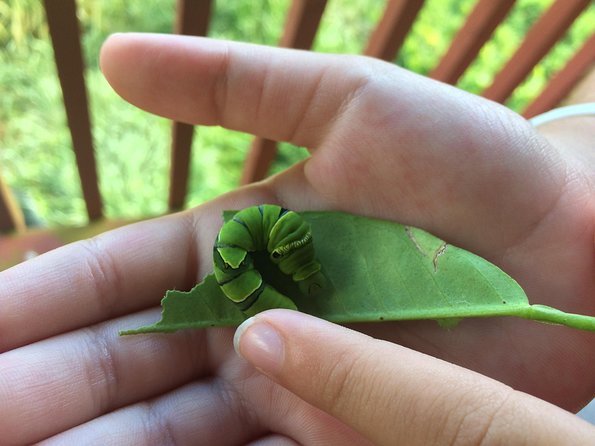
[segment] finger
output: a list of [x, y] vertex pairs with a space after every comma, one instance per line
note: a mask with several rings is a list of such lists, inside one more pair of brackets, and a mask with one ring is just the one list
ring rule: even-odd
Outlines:
[[273, 202], [276, 198], [264, 185], [238, 191], [199, 207], [192, 211], [136, 224], [105, 233], [93, 239], [75, 243], [53, 251], [0, 273], [0, 353], [43, 338], [158, 304], [167, 289], [188, 290], [212, 269], [212, 244], [221, 222], [222, 209], [236, 209], [256, 203]]
[[[101, 58], [103, 71], [114, 88], [126, 99], [150, 111], [182, 121], [226, 127], [318, 149], [315, 154], [302, 168], [312, 187], [331, 207], [372, 216], [393, 219], [429, 230], [455, 244], [496, 261], [513, 271], [526, 261], [521, 255], [529, 248], [535, 250], [554, 238], [560, 243], [539, 258], [548, 270], [559, 266], [559, 247], [574, 241], [564, 234], [585, 233], [585, 219], [567, 210], [566, 202], [584, 201], [585, 188], [566, 186], [573, 177], [566, 162], [519, 116], [491, 102], [372, 59], [328, 55], [190, 37], [131, 34], [113, 36], [104, 45]], [[566, 249], [569, 275], [579, 265], [593, 260], [577, 249]], [[555, 221], [563, 221], [569, 229], [560, 236]], [[535, 295], [543, 295], [544, 289], [534, 289]], [[558, 205], [566, 211], [556, 214]]]
[[206, 375], [214, 367], [221, 352], [230, 350], [231, 336], [230, 330], [190, 331], [166, 335], [118, 337], [118, 330], [148, 323], [158, 317], [158, 311], [151, 311], [58, 336], [4, 353], [0, 355], [0, 429], [3, 441], [13, 442], [17, 439], [27, 444], [85, 422], [119, 407], [166, 392], [191, 380]]
[[190, 384], [160, 397], [129, 406], [105, 415], [52, 437], [41, 443], [42, 445], [89, 444], [138, 446], [151, 445], [182, 444], [213, 445], [232, 445], [245, 444], [252, 439], [263, 434], [265, 430], [242, 404], [241, 400], [230, 395], [226, 385], [219, 380], [214, 379], [206, 382]]
[[[157, 303], [164, 290], [173, 287], [183, 288], [188, 285], [188, 279], [196, 274], [192, 269], [196, 264], [187, 264], [185, 260], [191, 256], [191, 233], [187, 215], [145, 222], [115, 230], [90, 240], [74, 243], [0, 273], [0, 303], [5, 311], [0, 312], [0, 352], [55, 334]], [[159, 256], [151, 255], [159, 251]]]
[[101, 69], [113, 88], [128, 101], [153, 113], [184, 122], [207, 125], [221, 125], [227, 128], [243, 131], [280, 141], [292, 141], [297, 145], [316, 146], [343, 103], [362, 81], [362, 77], [348, 74], [354, 67], [347, 63], [329, 63], [334, 57], [316, 55], [312, 53], [191, 37], [139, 34], [117, 34], [106, 40], [101, 53]]
[[236, 356], [240, 361], [241, 368], [223, 371], [222, 376], [229, 380], [230, 386], [239, 395], [251, 412], [269, 432], [274, 432], [294, 440], [299, 444], [314, 446], [339, 445], [344, 446], [364, 446], [373, 445], [366, 438], [336, 418], [304, 401], [286, 389], [276, 384], [265, 376], [256, 372], [250, 364]]
[[[264, 434], [271, 426], [271, 419], [279, 416], [279, 407], [276, 414], [271, 410], [272, 417], [261, 417], [259, 408], [246, 405], [241, 396], [235, 394], [228, 384], [216, 378], [205, 382], [190, 384], [160, 397], [129, 406], [105, 415], [51, 437], [39, 444], [46, 446], [70, 444], [102, 444], [135, 446], [170, 444], [229, 445], [248, 444], [256, 446], [306, 444], [312, 446], [340, 445], [349, 446], [366, 446], [370, 444], [357, 433], [346, 428], [338, 423], [330, 423], [326, 426], [321, 426], [318, 419], [298, 420], [290, 410], [279, 424], [292, 425], [287, 435], [277, 434]], [[292, 433], [298, 440], [292, 439]]]
[[[103, 415], [104, 411], [88, 414], [88, 409], [78, 400], [76, 409], [87, 414], [86, 420], [80, 414], [76, 420], [65, 408], [70, 396], [79, 392], [84, 396], [83, 387], [61, 388], [58, 376], [48, 378], [44, 385], [54, 389], [55, 395], [46, 395], [47, 389], [37, 387], [30, 390], [40, 400], [25, 402], [43, 415], [35, 418], [35, 429], [31, 432], [28, 414], [19, 411], [19, 405], [13, 407], [10, 416], [20, 420], [3, 429], [3, 439], [10, 442], [14, 438], [32, 441], [70, 426], [76, 426], [49, 439], [47, 444], [79, 444], [83, 441], [90, 444], [124, 444], [133, 437], [136, 444], [164, 444], [167, 438], [174, 444], [244, 444], [256, 438], [269, 443], [276, 439], [287, 441], [291, 438], [302, 444], [315, 446], [332, 444], [364, 446], [370, 444], [356, 432], [329, 415], [313, 407], [254, 371], [247, 363], [236, 356], [231, 349], [231, 332], [226, 330], [211, 334], [202, 342], [193, 335], [194, 341], [183, 342], [189, 349], [186, 354], [191, 357], [201, 346], [222, 359], [208, 361], [214, 375], [204, 376], [198, 383], [187, 385], [155, 398], [139, 402]], [[160, 374], [163, 382], [146, 386], [145, 395], [159, 394], [164, 391], [164, 381], [170, 389], [177, 385], [181, 374], [176, 368], [186, 368], [189, 360], [175, 356], [171, 345], [155, 345], [154, 364], [149, 364], [135, 351], [129, 363], [123, 357], [131, 352], [123, 350], [113, 355], [120, 368], [130, 367], [134, 369], [125, 373], [148, 383], [153, 372]], [[118, 393], [116, 406], [122, 406], [125, 398], [132, 397], [123, 377], [117, 374], [121, 381], [113, 393]], [[96, 374], [106, 374], [104, 380], [110, 379], [110, 367], [102, 367]], [[72, 364], [67, 360], [64, 369], [80, 368], [80, 364]], [[94, 367], [85, 354], [79, 358], [87, 363], [86, 368]], [[91, 390], [99, 394], [105, 391], [101, 384]], [[38, 361], [48, 361], [48, 356], [38, 355]], [[142, 399], [142, 394], [136, 390], [134, 400]], [[168, 338], [172, 344], [177, 342], [168, 335], [159, 338]], [[268, 432], [276, 432], [284, 435], [272, 436]], [[40, 431], [40, 426], [46, 426], [45, 431]], [[30, 370], [21, 370], [27, 375]], [[0, 429], [5, 427], [0, 420]]]
[[298, 396], [345, 422], [379, 445], [404, 444], [486, 444], [490, 443], [513, 444], [524, 442], [535, 444], [580, 444], [595, 435], [593, 426], [558, 408], [528, 395], [517, 392], [495, 381], [470, 371], [402, 347], [372, 338], [297, 312], [274, 310], [256, 316], [244, 324], [236, 334], [236, 347], [242, 356], [263, 372]]

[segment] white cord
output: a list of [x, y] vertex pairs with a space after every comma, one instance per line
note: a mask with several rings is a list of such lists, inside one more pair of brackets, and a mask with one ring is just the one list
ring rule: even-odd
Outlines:
[[532, 125], [536, 127], [549, 122], [569, 117], [586, 116], [595, 116], [595, 102], [591, 103], [586, 103], [578, 104], [557, 108], [534, 117], [528, 120]]

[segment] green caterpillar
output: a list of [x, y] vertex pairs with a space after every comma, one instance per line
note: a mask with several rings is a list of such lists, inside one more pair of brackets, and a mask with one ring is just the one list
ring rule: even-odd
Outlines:
[[255, 269], [251, 253], [258, 251], [267, 251], [270, 259], [284, 273], [292, 276], [293, 281], [297, 283], [301, 292], [308, 296], [315, 295], [327, 286], [327, 281], [321, 271], [321, 265], [315, 258], [310, 226], [299, 214], [276, 205], [265, 204], [244, 209], [235, 214], [233, 218], [223, 225], [218, 235], [213, 251], [215, 277], [224, 294], [232, 301], [248, 316], [252, 316], [261, 311], [273, 308], [281, 308], [298, 309], [293, 301], [264, 282], [260, 272]]

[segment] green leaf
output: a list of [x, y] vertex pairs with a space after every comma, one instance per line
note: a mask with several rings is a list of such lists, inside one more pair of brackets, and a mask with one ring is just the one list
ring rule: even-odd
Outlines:
[[[294, 300], [300, 311], [337, 323], [373, 321], [434, 319], [442, 326], [453, 327], [460, 319], [470, 317], [513, 316], [572, 326], [595, 331], [595, 317], [569, 314], [541, 305], [530, 305], [522, 288], [509, 276], [493, 264], [469, 252], [451, 245], [422, 230], [391, 222], [334, 212], [305, 212], [300, 215], [311, 224], [317, 257], [323, 266], [323, 271], [334, 287], [324, 296], [313, 298], [304, 297], [289, 277], [284, 275], [263, 255], [255, 254], [256, 266], [271, 285]], [[236, 326], [247, 318], [220, 290], [213, 276], [209, 275], [189, 292], [168, 291], [162, 302], [163, 309], [162, 320], [152, 325], [122, 332], [128, 334], [175, 331], [180, 329], [220, 326]], [[228, 219], [234, 213], [226, 213]]]

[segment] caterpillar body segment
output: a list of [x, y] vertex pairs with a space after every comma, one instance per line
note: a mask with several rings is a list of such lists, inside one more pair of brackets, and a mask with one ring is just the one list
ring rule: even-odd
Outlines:
[[270, 308], [281, 308], [298, 309], [293, 301], [288, 297], [280, 293], [264, 281], [259, 271], [255, 269], [251, 253], [258, 251], [267, 251], [270, 260], [284, 273], [291, 276], [298, 285], [301, 292], [306, 295], [314, 295], [326, 287], [327, 281], [321, 271], [321, 265], [315, 258], [314, 248], [310, 226], [299, 214], [276, 205], [265, 204], [244, 209], [235, 214], [233, 218], [223, 225], [218, 235], [213, 252], [215, 277], [224, 294], [249, 316]]

